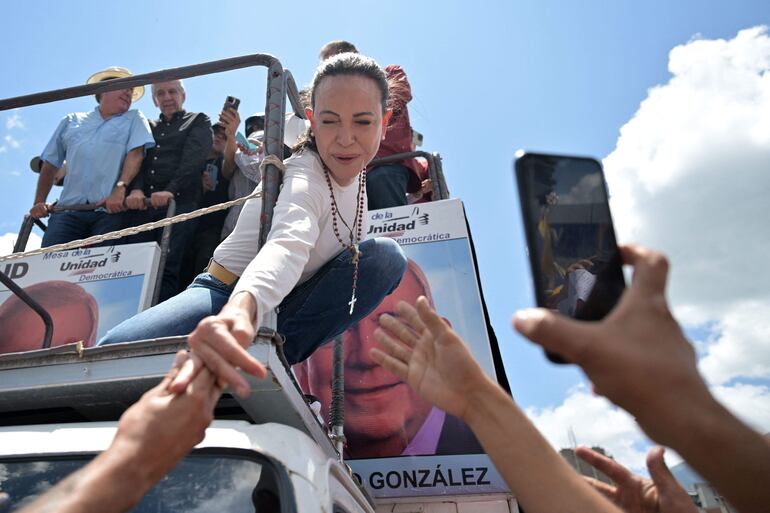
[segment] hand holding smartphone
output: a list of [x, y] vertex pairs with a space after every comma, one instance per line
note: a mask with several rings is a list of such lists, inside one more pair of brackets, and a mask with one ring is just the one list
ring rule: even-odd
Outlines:
[[240, 103], [240, 99], [237, 98], [232, 96], [227, 96], [223, 106], [223, 110], [226, 111], [229, 109], [233, 109], [237, 111], [239, 107]]
[[[594, 159], [588, 158], [517, 152], [515, 170], [537, 305], [580, 320], [598, 320], [606, 316], [618, 301], [625, 287], [621, 259], [610, 214], [606, 184], [600, 163]], [[558, 355], [546, 352], [549, 359], [555, 363], [568, 363]]]

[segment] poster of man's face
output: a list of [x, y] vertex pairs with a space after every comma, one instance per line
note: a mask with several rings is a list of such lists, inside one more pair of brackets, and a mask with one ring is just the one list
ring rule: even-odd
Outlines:
[[[21, 289], [50, 315], [53, 325], [51, 347], [80, 342], [84, 348], [90, 347], [111, 328], [140, 311], [150, 304], [159, 253], [158, 245], [153, 242], [69, 250], [24, 257], [8, 261], [0, 261], [0, 268]], [[0, 285], [0, 354], [22, 352], [43, 349], [45, 326], [41, 317], [19, 297], [6, 287]]]
[[[425, 296], [433, 307], [467, 340], [475, 341], [474, 353], [488, 372], [494, 376], [481, 309], [476, 290], [475, 275], [469, 258], [466, 239], [431, 244], [405, 245], [403, 249], [409, 257], [407, 270], [397, 288], [369, 315], [344, 333], [344, 378], [345, 388], [344, 405], [346, 456], [352, 459], [366, 459], [387, 457], [462, 454], [478, 454], [484, 452], [470, 430], [464, 423], [429, 404], [397, 377], [378, 365], [370, 356], [370, 350], [378, 345], [374, 336], [380, 316], [385, 313], [398, 317], [396, 306], [401, 300], [413, 305], [419, 296]], [[333, 342], [318, 349], [309, 359], [294, 368], [304, 392], [319, 399], [323, 419], [328, 421], [331, 396]]]
[[[430, 289], [424, 274], [416, 263], [410, 259], [407, 271], [398, 288], [391, 294], [368, 316], [344, 334], [345, 346], [345, 424], [349, 455], [354, 458], [366, 458], [401, 455], [405, 452], [425, 423], [434, 408], [397, 377], [378, 365], [370, 356], [370, 350], [377, 346], [374, 336], [379, 316], [386, 313], [397, 317], [396, 306], [400, 300], [413, 304], [419, 296], [424, 295], [432, 302]], [[318, 398], [322, 406], [321, 414], [326, 420], [331, 399], [332, 353], [332, 344], [327, 344], [315, 353], [307, 360], [305, 368], [308, 392]], [[435, 454], [435, 447], [426, 446], [423, 453]], [[434, 427], [432, 435], [437, 438], [441, 425]]]
[[[54, 327], [51, 343], [52, 347], [69, 343], [80, 342], [86, 347], [94, 345], [99, 319], [98, 306], [94, 297], [77, 284], [59, 280], [38, 283], [23, 290], [47, 311], [51, 317]], [[10, 295], [0, 305], [0, 331], [3, 335], [0, 341], [0, 353], [22, 352], [41, 348], [46, 326], [41, 317], [21, 300], [18, 296]]]

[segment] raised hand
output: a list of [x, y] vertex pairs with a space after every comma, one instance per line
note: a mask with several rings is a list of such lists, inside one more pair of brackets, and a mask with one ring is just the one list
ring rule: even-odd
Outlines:
[[651, 479], [644, 478], [635, 474], [619, 463], [589, 448], [581, 446], [576, 449], [576, 455], [605, 474], [613, 481], [612, 485], [587, 477], [588, 482], [627, 513], [697, 513], [698, 510], [686, 491], [676, 480], [668, 468], [663, 458], [664, 448], [659, 445], [649, 450], [647, 458], [647, 465]]
[[383, 349], [373, 348], [370, 354], [374, 360], [407, 383], [424, 399], [451, 414], [463, 419], [468, 411], [468, 402], [474, 390], [488, 383], [488, 379], [460, 337], [430, 306], [427, 299], [421, 296], [417, 301], [416, 308], [402, 301], [397, 305], [398, 318], [385, 314], [380, 317], [380, 328], [375, 331], [375, 337]]
[[682, 412], [682, 403], [710, 402], [710, 394], [697, 369], [695, 352], [668, 309], [665, 292], [668, 264], [663, 255], [641, 247], [625, 246], [621, 250], [625, 263], [635, 266], [634, 281], [610, 315], [600, 322], [585, 322], [577, 321], [538, 308], [518, 313], [514, 321], [515, 328], [531, 340], [579, 365], [592, 381], [595, 391], [633, 414], [651, 437], [662, 444], [670, 445], [661, 427], [668, 428], [671, 422], [661, 422], [661, 412]]

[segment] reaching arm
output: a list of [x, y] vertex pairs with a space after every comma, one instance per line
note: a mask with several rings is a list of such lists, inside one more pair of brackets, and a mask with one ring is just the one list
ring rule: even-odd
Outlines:
[[698, 372], [695, 352], [668, 309], [665, 292], [668, 264], [662, 255], [640, 247], [626, 246], [621, 249], [625, 262], [635, 267], [633, 283], [607, 318], [597, 323], [575, 321], [541, 309], [519, 312], [513, 323], [522, 334], [551, 351], [561, 354], [582, 368], [594, 384], [594, 390], [634, 415], [639, 424], [652, 439], [677, 451], [697, 471], [713, 485], [742, 513], [764, 512], [770, 502], [770, 446], [763, 438], [732, 415], [714, 398]]
[[82, 469], [69, 476], [18, 513], [42, 513], [52, 511], [59, 513], [117, 513], [129, 510], [201, 440], [213, 416], [213, 409], [222, 391], [208, 371], [201, 372], [183, 393], [176, 395], [169, 392], [167, 386], [186, 357], [180, 352], [171, 371], [159, 385], [149, 391], [121, 417], [117, 433], [110, 447]]
[[485, 374], [460, 338], [431, 308], [425, 298], [420, 297], [415, 309], [403, 302], [399, 303], [397, 310], [404, 322], [386, 314], [380, 318], [381, 328], [374, 333], [383, 350], [372, 349], [371, 357], [403, 380], [426, 400], [465, 421], [470, 427], [521, 504], [531, 513], [561, 511], [619, 512], [617, 508], [589, 486], [554, 450], [507, 394]]

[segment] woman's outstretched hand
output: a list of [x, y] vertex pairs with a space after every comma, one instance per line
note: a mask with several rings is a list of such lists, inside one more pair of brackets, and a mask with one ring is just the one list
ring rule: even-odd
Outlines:
[[238, 372], [239, 369], [262, 380], [266, 374], [264, 366], [245, 350], [252, 343], [255, 336], [254, 321], [256, 317], [256, 302], [249, 293], [239, 293], [231, 298], [218, 315], [205, 317], [187, 339], [192, 351], [192, 356], [184, 365], [170, 385], [169, 390], [176, 393], [183, 392], [204, 366], [215, 375], [220, 386], [230, 386], [240, 397], [246, 397], [250, 390], [247, 380]]
[[488, 379], [460, 337], [431, 307], [425, 297], [420, 297], [416, 303], [416, 308], [402, 301], [397, 306], [398, 319], [386, 313], [380, 317], [380, 326], [374, 334], [382, 349], [372, 348], [371, 355], [374, 360], [404, 381], [428, 402], [459, 418], [466, 418], [475, 392], [487, 384]]

